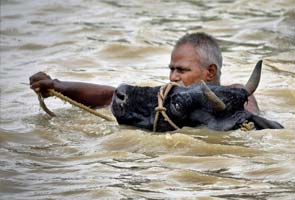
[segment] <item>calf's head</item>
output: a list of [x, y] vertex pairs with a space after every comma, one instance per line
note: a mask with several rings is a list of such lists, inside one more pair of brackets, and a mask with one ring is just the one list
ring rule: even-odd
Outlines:
[[[164, 106], [169, 117], [178, 127], [189, 126], [194, 127], [200, 125], [204, 125], [212, 129], [219, 130], [227, 130], [236, 129], [247, 120], [254, 121], [258, 128], [282, 128], [276, 123], [254, 115], [244, 109], [244, 104], [248, 98], [256, 89], [259, 83], [261, 72], [262, 61], [259, 61], [254, 69], [250, 78], [244, 88], [231, 88], [223, 86], [207, 85], [204, 81], [187, 87], [175, 87], [170, 90], [164, 102]], [[152, 130], [156, 113], [155, 109], [158, 105], [157, 95], [161, 87], [141, 87], [122, 84], [115, 90], [112, 103], [112, 111], [119, 124], [124, 124], [146, 129]], [[175, 129], [162, 117], [159, 117], [157, 124], [157, 131], [170, 131]]]

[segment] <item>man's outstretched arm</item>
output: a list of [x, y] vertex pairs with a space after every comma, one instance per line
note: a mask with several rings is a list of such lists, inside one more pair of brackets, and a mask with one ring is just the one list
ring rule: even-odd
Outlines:
[[60, 81], [56, 79], [51, 79], [51, 77], [46, 74], [42, 72], [38, 72], [30, 77], [30, 82], [31, 88], [36, 92], [40, 92], [43, 97], [49, 97], [48, 89], [53, 89], [74, 100], [87, 106], [92, 107], [101, 107], [105, 106], [110, 105], [115, 88], [110, 86], [93, 84], [90, 83], [78, 82]]

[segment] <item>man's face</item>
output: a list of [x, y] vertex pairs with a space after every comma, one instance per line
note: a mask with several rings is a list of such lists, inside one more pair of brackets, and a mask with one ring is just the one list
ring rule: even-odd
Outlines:
[[175, 82], [182, 82], [186, 86], [196, 83], [202, 80], [206, 81], [207, 77], [207, 70], [205, 69], [201, 69], [199, 56], [196, 54], [195, 49], [192, 44], [186, 43], [185, 43], [173, 50], [169, 67], [170, 69], [170, 81]]

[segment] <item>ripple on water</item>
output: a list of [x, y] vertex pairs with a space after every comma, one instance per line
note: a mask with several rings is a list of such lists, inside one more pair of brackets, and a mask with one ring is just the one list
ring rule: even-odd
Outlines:
[[[294, 124], [295, 118], [294, 101], [294, 0], [276, 1], [180, 1], [176, 2], [158, 0], [157, 4], [135, 0], [101, 1], [77, 0], [63, 1], [27, 1], [1, 0], [1, 71], [0, 190], [2, 199], [187, 199], [293, 199], [295, 192], [294, 169], [295, 151]], [[40, 109], [35, 95], [29, 90], [29, 86], [20, 87], [19, 83], [28, 81], [29, 76], [38, 71], [45, 71], [53, 78], [91, 82], [116, 86], [123, 82], [141, 85], [150, 85], [166, 83], [169, 72], [170, 52], [176, 40], [186, 32], [205, 31], [217, 37], [222, 49], [224, 61], [222, 83], [245, 83], [256, 61], [264, 58], [263, 74], [259, 87], [255, 94], [264, 117], [281, 122], [287, 129], [281, 130], [215, 132], [204, 128], [185, 128], [170, 133], [157, 134], [102, 120], [53, 99], [46, 100], [49, 106], [59, 117], [50, 118]]]

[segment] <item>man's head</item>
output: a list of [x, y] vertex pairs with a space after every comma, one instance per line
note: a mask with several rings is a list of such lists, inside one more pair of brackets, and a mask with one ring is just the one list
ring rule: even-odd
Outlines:
[[170, 66], [170, 81], [178, 82], [182, 82], [186, 86], [191, 84], [196, 83], [202, 80], [216, 84], [220, 85], [220, 79], [222, 63], [222, 57], [220, 49], [218, 44], [215, 39], [211, 36], [204, 33], [195, 33], [191, 34], [187, 34], [178, 40], [172, 52]]

